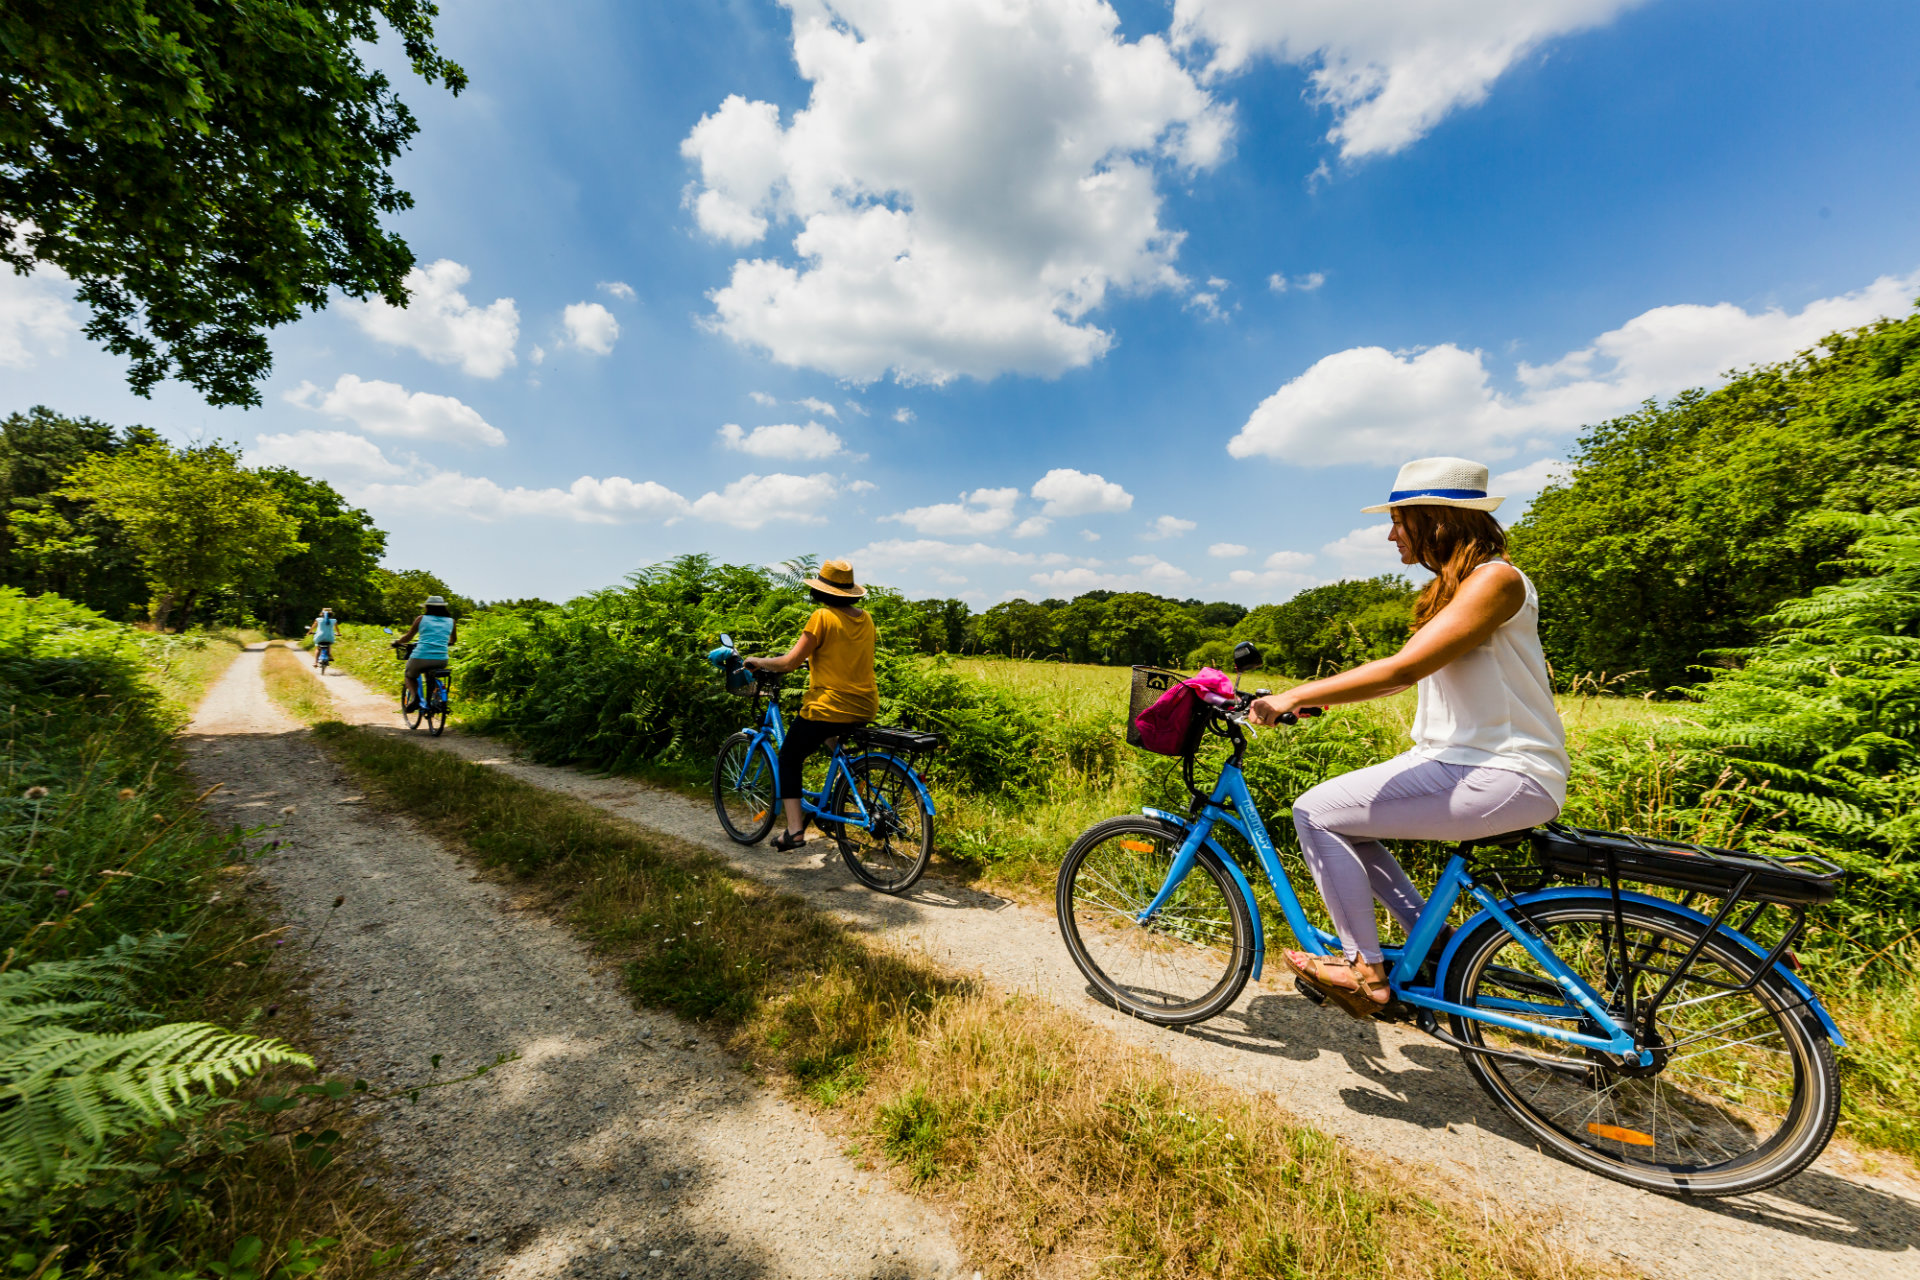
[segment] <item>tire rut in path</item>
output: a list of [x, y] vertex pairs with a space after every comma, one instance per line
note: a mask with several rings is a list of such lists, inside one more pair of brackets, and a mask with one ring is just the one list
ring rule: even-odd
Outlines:
[[405, 819], [368, 808], [305, 730], [267, 699], [258, 648], [244, 652], [205, 699], [188, 732], [189, 762], [204, 784], [224, 784], [210, 801], [213, 816], [250, 826], [271, 822], [281, 847], [258, 863], [299, 950], [310, 947], [322, 1068], [367, 1078], [377, 1090], [428, 1079], [430, 1054], [441, 1054], [443, 1079], [513, 1052], [520, 1057], [480, 1079], [386, 1104], [371, 1129], [396, 1177], [388, 1189], [410, 1201], [416, 1225], [451, 1256], [447, 1277], [951, 1277], [968, 1271], [938, 1214], [851, 1163], [806, 1115], [745, 1077], [705, 1034], [670, 1015], [632, 1009], [615, 974], [596, 972], [587, 951], [544, 911], [529, 909]]
[[[1857, 1280], [1910, 1280], [1920, 1273], [1920, 1183], [1893, 1174], [1867, 1175], [1858, 1157], [1837, 1146], [1798, 1178], [1764, 1192], [1720, 1201], [1665, 1198], [1601, 1179], [1540, 1152], [1473, 1084], [1455, 1052], [1408, 1028], [1363, 1021], [1311, 1005], [1276, 978], [1277, 962], [1221, 1018], [1183, 1032], [1158, 1030], [1094, 1003], [1061, 942], [1050, 909], [1028, 907], [930, 875], [905, 899], [873, 894], [856, 883], [817, 835], [804, 853], [786, 855], [735, 845], [720, 831], [711, 805], [638, 782], [527, 762], [504, 743], [454, 730], [438, 740], [415, 734], [417, 741], [502, 770], [528, 783], [575, 796], [643, 827], [674, 835], [718, 852], [747, 874], [802, 896], [855, 929], [891, 943], [916, 947], [936, 962], [1011, 990], [1029, 990], [1172, 1060], [1249, 1090], [1273, 1092], [1291, 1112], [1361, 1147], [1407, 1165], [1433, 1167], [1491, 1205], [1547, 1212], [1569, 1244], [1678, 1280], [1747, 1280], [1833, 1276]], [[337, 670], [326, 682], [343, 720], [405, 732], [392, 695], [381, 695]]]

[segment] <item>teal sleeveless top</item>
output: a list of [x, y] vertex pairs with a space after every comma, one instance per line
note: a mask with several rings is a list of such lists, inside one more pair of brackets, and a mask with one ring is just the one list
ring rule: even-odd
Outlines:
[[332, 643], [336, 638], [336, 620], [329, 617], [316, 618], [315, 633], [315, 641], [321, 643]]
[[448, 644], [456, 622], [450, 617], [427, 615], [420, 619], [416, 636], [417, 645], [410, 656], [415, 659], [428, 660], [444, 660], [449, 658]]

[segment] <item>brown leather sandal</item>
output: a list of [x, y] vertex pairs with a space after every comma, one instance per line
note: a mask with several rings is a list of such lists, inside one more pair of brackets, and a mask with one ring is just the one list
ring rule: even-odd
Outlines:
[[[1316, 956], [1301, 952], [1287, 951], [1281, 954], [1282, 962], [1303, 981], [1332, 1001], [1356, 1019], [1366, 1019], [1377, 1015], [1391, 999], [1390, 984], [1385, 980], [1375, 980], [1365, 977], [1359, 969], [1342, 958]], [[1363, 984], [1365, 989], [1345, 987], [1330, 980], [1328, 972], [1337, 968], [1345, 970], [1357, 984]], [[1376, 1001], [1371, 995], [1375, 992], [1384, 993], [1386, 998]]]

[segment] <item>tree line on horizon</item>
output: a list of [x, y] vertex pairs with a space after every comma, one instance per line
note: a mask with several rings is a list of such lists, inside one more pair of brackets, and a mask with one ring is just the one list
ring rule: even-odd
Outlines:
[[428, 571], [387, 569], [380, 564], [388, 538], [366, 511], [353, 507], [329, 483], [284, 467], [247, 468], [238, 450], [218, 442], [175, 447], [145, 427], [117, 428], [86, 417], [70, 418], [40, 406], [0, 421], [0, 583], [35, 595], [49, 591], [113, 618], [182, 632], [191, 625], [257, 626], [278, 634], [297, 634], [325, 606], [347, 619], [389, 625], [411, 621], [427, 594], [444, 594], [461, 614], [480, 607]]

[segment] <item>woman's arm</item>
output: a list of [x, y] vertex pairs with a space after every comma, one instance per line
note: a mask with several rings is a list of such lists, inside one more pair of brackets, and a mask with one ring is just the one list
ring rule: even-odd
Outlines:
[[1524, 605], [1526, 588], [1518, 570], [1501, 563], [1491, 571], [1474, 571], [1462, 584], [1454, 599], [1396, 654], [1253, 702], [1249, 713], [1256, 724], [1274, 724], [1283, 712], [1297, 712], [1302, 706], [1325, 706], [1366, 701], [1401, 692], [1484, 642]]
[[818, 646], [818, 638], [811, 633], [803, 632], [788, 653], [779, 657], [749, 657], [744, 659], [745, 665], [750, 669], [765, 671], [776, 674], [789, 672], [802, 665]]
[[449, 645], [457, 643], [458, 637], [458, 624], [456, 619], [450, 631], [448, 641]]
[[413, 639], [416, 635], [423, 616], [416, 616], [408, 630], [393, 643], [403, 643]]

